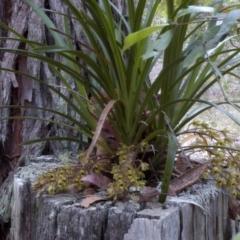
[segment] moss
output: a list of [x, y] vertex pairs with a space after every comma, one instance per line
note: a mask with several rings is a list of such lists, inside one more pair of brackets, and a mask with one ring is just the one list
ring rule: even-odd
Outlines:
[[13, 189], [13, 183], [11, 183], [7, 188], [3, 190], [3, 195], [1, 192], [0, 203], [0, 222], [9, 222], [11, 218], [12, 201]]

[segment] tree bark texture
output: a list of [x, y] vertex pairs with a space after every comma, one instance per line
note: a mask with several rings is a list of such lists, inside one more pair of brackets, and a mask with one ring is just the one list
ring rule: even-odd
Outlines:
[[[23, 120], [1, 121], [0, 129], [1, 133], [0, 138], [3, 148], [11, 163], [14, 167], [17, 157], [29, 154], [36, 156], [46, 152], [57, 153], [63, 150], [77, 151], [79, 147], [75, 143], [57, 142], [35, 144], [25, 147], [20, 147], [19, 143], [32, 139], [36, 139], [48, 136], [71, 136], [77, 133], [70, 132], [66, 129], [54, 126], [46, 122], [29, 120]], [[0, 78], [0, 105], [7, 105], [35, 106], [43, 108], [53, 108], [68, 114], [75, 115], [68, 107], [66, 103], [61, 100], [58, 95], [51, 91], [46, 87], [26, 77], [5, 71], [1, 71]], [[30, 40], [36, 41], [42, 43], [53, 43], [53, 39], [37, 14], [22, 0], [5, 2], [5, 6], [9, 6], [9, 12], [7, 22], [9, 26]], [[2, 57], [1, 62], [1, 67], [13, 69], [25, 72], [33, 76], [41, 79], [50, 84], [59, 86], [61, 92], [70, 97], [69, 91], [64, 88], [59, 80], [52, 72], [46, 64], [38, 60], [24, 57], [14, 54], [5, 52]], [[20, 110], [7, 108], [1, 110], [1, 117], [16, 116], [31, 116], [58, 121], [64, 122], [67, 121], [51, 113], [24, 108]], [[68, 14], [68, 10], [62, 1], [48, 0], [33, 0], [40, 8], [47, 8]], [[81, 41], [87, 42], [81, 30], [81, 26], [77, 25], [74, 20], [69, 20], [69, 23], [72, 27], [72, 35]], [[21, 44], [17, 41], [8, 40], [1, 44], [6, 48], [15, 49], [27, 49], [27, 45]], [[53, 20], [58, 30], [63, 31], [63, 17], [58, 14], [50, 14], [51, 19]], [[83, 7], [81, 1], [73, 0], [74, 4], [79, 8]], [[72, 78], [68, 80], [74, 89], [74, 82]], [[13, 33], [7, 32], [8, 37], [16, 37]], [[58, 57], [52, 56], [56, 59]]]
[[[24, 160], [29, 158], [25, 156], [37, 156], [47, 154], [58, 154], [62, 152], [70, 151], [75, 153], [83, 147], [73, 142], [59, 141], [45, 142], [24, 146], [20, 146], [21, 142], [51, 136], [64, 136], [82, 138], [77, 132], [39, 120], [17, 119], [9, 120], [0, 121], [0, 223], [9, 222], [10, 217], [9, 213], [12, 181], [13, 177], [9, 173], [15, 170], [19, 166], [29, 164]], [[0, 75], [0, 106], [14, 105], [27, 106], [32, 106], [57, 110], [70, 115], [81, 121], [72, 109], [55, 93], [45, 86], [29, 78], [10, 72], [1, 70]], [[26, 4], [24, 0], [0, 0], [0, 21], [4, 23], [29, 40], [35, 41], [42, 43], [54, 44], [54, 40], [38, 15]], [[0, 67], [21, 71], [38, 78], [48, 83], [59, 87], [60, 91], [66, 96], [71, 98], [70, 93], [47, 65], [39, 60], [28, 58], [17, 54], [0, 51]], [[67, 120], [49, 112], [27, 108], [0, 108], [0, 118], [20, 116], [29, 116], [52, 120], [67, 123]], [[69, 15], [70, 14], [63, 0], [31, 0], [41, 8], [46, 8], [58, 12], [62, 12]], [[68, 23], [71, 30], [71, 36], [88, 45], [88, 40], [84, 34], [81, 26], [73, 19], [69, 18]], [[27, 50], [28, 46], [18, 41], [10, 40], [0, 40], [0, 47], [12, 49], [22, 49]], [[63, 31], [63, 17], [59, 14], [54, 14], [50, 12], [48, 14], [59, 31]], [[16, 38], [15, 34], [0, 27], [0, 36], [6, 36], [10, 38]], [[123, 11], [126, 7], [125, 0], [113, 0], [113, 3]], [[70, 1], [79, 9], [84, 9], [84, 1], [77, 0]], [[82, 49], [80, 44], [74, 43], [76, 48], [83, 52], [87, 49]], [[74, 90], [75, 84], [73, 79], [68, 80]], [[0, 227], [0, 236], [4, 236], [3, 232]], [[53, 59], [57, 59], [56, 55], [52, 54]], [[86, 74], [80, 70], [78, 74]]]

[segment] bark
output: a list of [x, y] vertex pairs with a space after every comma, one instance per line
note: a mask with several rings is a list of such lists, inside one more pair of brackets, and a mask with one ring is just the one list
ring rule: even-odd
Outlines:
[[[27, 154], [35, 156], [48, 153], [56, 154], [62, 151], [69, 151], [78, 152], [79, 146], [74, 143], [60, 142], [42, 143], [30, 145], [26, 147], [20, 147], [20, 142], [32, 139], [36, 139], [48, 136], [68, 136], [77, 135], [77, 133], [71, 132], [64, 128], [53, 126], [47, 122], [28, 120], [14, 120], [10, 121], [6, 120], [0, 122], [0, 138], [5, 154], [13, 167], [15, 166], [19, 157], [24, 158]], [[13, 105], [45, 107], [52, 108], [63, 111], [74, 116], [75, 114], [55, 93], [31, 79], [2, 70], [0, 74], [0, 105]], [[48, 31], [39, 17], [23, 0], [17, 1], [1, 2], [2, 7], [11, 8], [11, 14], [8, 15], [6, 20], [11, 28], [15, 29], [19, 33], [31, 40], [44, 43], [54, 43]], [[13, 69], [25, 72], [33, 76], [41, 79], [49, 84], [58, 85], [63, 93], [70, 98], [69, 91], [65, 89], [54, 75], [47, 65], [38, 60], [19, 56], [15, 54], [5, 52], [2, 57], [1, 62], [1, 67]], [[53, 119], [56, 121], [66, 122], [67, 121], [51, 113], [31, 109], [13, 110], [7, 108], [1, 110], [0, 114], [2, 118], [12, 116], [33, 116], [48, 119]], [[68, 13], [68, 10], [62, 1], [57, 1], [51, 0], [47, 1], [43, 0], [33, 0], [40, 8], [48, 8], [60, 12]], [[81, 41], [87, 42], [82, 33], [81, 28], [74, 20], [69, 20], [69, 24], [73, 26], [71, 34]], [[7, 40], [6, 42], [2, 43], [3, 47], [14, 49], [27, 49], [27, 46], [16, 41]], [[63, 16], [56, 14], [49, 14], [56, 25], [57, 29], [63, 31]], [[81, 1], [73, 1], [78, 8], [82, 7]], [[12, 33], [8, 32], [7, 37], [17, 37]], [[74, 87], [74, 80], [70, 79], [70, 84]]]
[[[0, 209], [0, 223], [9, 222], [10, 217], [9, 212], [11, 195], [12, 173], [18, 166], [22, 166], [29, 163], [24, 161], [30, 156], [37, 156], [47, 154], [57, 154], [68, 151], [76, 153], [83, 147], [78, 144], [64, 141], [52, 142], [45, 142], [23, 146], [19, 145], [25, 141], [51, 136], [72, 136], [82, 138], [77, 132], [69, 131], [68, 129], [50, 124], [48, 122], [16, 119], [0, 121], [0, 203], [8, 203], [6, 209]], [[50, 108], [61, 111], [72, 116], [81, 121], [72, 109], [53, 92], [46, 87], [26, 77], [18, 75], [12, 72], [1, 70], [0, 75], [0, 106], [14, 105], [27, 106], [34, 106], [44, 108]], [[38, 15], [26, 4], [24, 0], [0, 0], [0, 21], [4, 23], [28, 39], [42, 43], [54, 44], [54, 40]], [[0, 51], [0, 64], [1, 68], [7, 68], [24, 72], [41, 79], [49, 84], [58, 85], [62, 93], [67, 97], [71, 98], [69, 91], [64, 88], [62, 84], [47, 65], [39, 60], [27, 58], [16, 54]], [[19, 109], [9, 108], [0, 108], [0, 118], [5, 118], [19, 116], [32, 116], [67, 123], [67, 120], [48, 112], [26, 108]], [[70, 14], [63, 0], [31, 0], [40, 7], [49, 9], [68, 14]], [[74, 19], [69, 18], [68, 23], [71, 28], [71, 36], [88, 45], [88, 40], [84, 35], [82, 28]], [[0, 40], [0, 47], [15, 49], [26, 49], [29, 47], [17, 41], [9, 40]], [[49, 13], [49, 17], [53, 20], [58, 30], [63, 31], [63, 17], [58, 14]], [[16, 38], [15, 34], [0, 27], [0, 36], [6, 36], [10, 38]], [[79, 9], [84, 9], [84, 1], [78, 0], [72, 0], [72, 3]], [[126, 5], [120, 5], [126, 1], [114, 0], [114, 4], [121, 4], [117, 5], [122, 8]], [[75, 84], [73, 79], [68, 80], [74, 90]], [[77, 49], [84, 51], [80, 46], [75, 43]], [[57, 60], [57, 56], [53, 54], [52, 57]], [[0, 228], [0, 236], [4, 235]], [[79, 74], [85, 74], [83, 71]]]
[[[0, 203], [2, 204], [0, 210], [0, 223], [4, 226], [0, 230], [0, 235], [3, 239], [7, 236], [5, 229], [9, 227], [9, 224], [4, 224], [10, 221], [10, 202], [11, 196], [12, 172], [17, 166], [27, 164], [23, 161], [28, 156], [37, 156], [43, 154], [58, 154], [65, 151], [71, 151], [76, 153], [82, 147], [75, 143], [64, 142], [45, 142], [24, 146], [19, 145], [24, 141], [41, 138], [48, 136], [73, 136], [81, 138], [80, 134], [68, 130], [62, 127], [58, 127], [43, 121], [23, 120], [17, 119], [0, 121]], [[12, 105], [29, 106], [35, 106], [43, 108], [51, 108], [56, 110], [60, 110], [77, 118], [76, 114], [53, 92], [31, 79], [6, 71], [0, 71], [0, 106]], [[43, 43], [53, 43], [53, 40], [47, 29], [38, 15], [22, 0], [13, 1], [2, 0], [0, 3], [0, 20], [19, 33], [31, 40]], [[49, 84], [58, 85], [63, 93], [70, 98], [70, 94], [61, 84], [58, 79], [47, 65], [39, 60], [27, 58], [19, 55], [0, 51], [1, 68], [7, 68], [22, 71], [41, 79]], [[20, 109], [0, 108], [0, 118], [5, 118], [13, 116], [32, 116], [41, 118], [50, 119], [61, 122], [66, 122], [66, 120], [48, 112], [34, 110], [25, 108]], [[68, 10], [62, 1], [48, 0], [33, 0], [40, 8], [47, 8], [68, 14]], [[87, 43], [87, 39], [84, 36], [79, 25], [74, 21], [69, 19], [69, 25], [73, 26], [71, 34], [78, 39]], [[0, 47], [15, 49], [27, 49], [26, 45], [22, 44], [18, 41], [6, 40], [8, 41], [1, 40]], [[63, 30], [63, 19], [61, 15], [53, 14], [49, 14], [59, 31]], [[15, 33], [9, 32], [0, 27], [0, 36], [6, 36], [10, 38], [16, 38]], [[82, 1], [74, 0], [73, 2], [77, 8], [82, 8]], [[74, 90], [74, 80], [70, 79], [70, 83]]]

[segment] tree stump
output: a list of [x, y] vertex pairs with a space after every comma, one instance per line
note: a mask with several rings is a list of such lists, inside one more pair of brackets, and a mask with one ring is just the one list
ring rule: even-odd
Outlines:
[[43, 194], [39, 197], [36, 197], [37, 193], [31, 189], [31, 183], [36, 176], [59, 163], [52, 163], [52, 159], [49, 161], [39, 163], [34, 161], [28, 166], [20, 168], [14, 177], [12, 219], [11, 236], [13, 240], [83, 240], [147, 240], [168, 240], [172, 239], [189, 240], [228, 240], [239, 231], [240, 227], [238, 222], [229, 219], [227, 214], [228, 202], [228, 197], [216, 189], [209, 191], [209, 184], [203, 184], [201, 193], [198, 189], [198, 197], [203, 200], [205, 213], [199, 206], [185, 202], [178, 203], [170, 202], [170, 197], [164, 205], [156, 202], [142, 204], [132, 201], [120, 202], [114, 203], [110, 201], [100, 202], [94, 204], [88, 208], [83, 208], [80, 204], [82, 200], [81, 194], [61, 194], [53, 195]]

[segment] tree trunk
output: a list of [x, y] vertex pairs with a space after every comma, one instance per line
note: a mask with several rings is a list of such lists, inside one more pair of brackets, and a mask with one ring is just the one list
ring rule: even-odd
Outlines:
[[[23, 146], [19, 145], [25, 141], [51, 136], [64, 136], [82, 138], [79, 134], [68, 129], [51, 124], [45, 121], [22, 119], [15, 119], [13, 120], [0, 120], [0, 222], [3, 227], [0, 231], [0, 240], [6, 238], [6, 231], [9, 227], [10, 215], [13, 174], [12, 173], [18, 166], [22, 166], [29, 163], [24, 160], [34, 156], [50, 154], [57, 154], [68, 151], [76, 153], [83, 147], [78, 144], [64, 141], [53, 142], [45, 142]], [[78, 118], [73, 110], [55, 93], [50, 90], [46, 87], [26, 77], [7, 71], [1, 70], [0, 75], [0, 106], [14, 105], [27, 106], [33, 106], [58, 110], [73, 117]], [[20, 34], [24, 35], [27, 39], [43, 43], [54, 44], [54, 40], [38, 15], [26, 4], [24, 0], [0, 0], [0, 21], [6, 24]], [[19, 55], [0, 51], [0, 64], [1, 68], [7, 68], [24, 72], [35, 77], [39, 78], [49, 84], [57, 85], [65, 96], [71, 97], [69, 92], [62, 84], [47, 65], [39, 60], [27, 58]], [[67, 123], [66, 120], [52, 113], [26, 108], [0, 108], [0, 118], [20, 116], [29, 116], [47, 119]], [[64, 13], [68, 15], [69, 12], [63, 0], [31, 0], [40, 7]], [[84, 34], [81, 26], [73, 19], [68, 18], [72, 37], [77, 39], [87, 45], [88, 41]], [[28, 46], [12, 40], [0, 40], [0, 47], [15, 49], [27, 49]], [[63, 15], [50, 13], [49, 16], [53, 21], [57, 29], [63, 31]], [[126, 5], [125, 0], [113, 0], [113, 2], [120, 10], [125, 11]], [[6, 36], [10, 38], [16, 38], [13, 32], [8, 32], [2, 27], [0, 27], [0, 36]], [[80, 0], [72, 0], [72, 3], [79, 9], [84, 9], [84, 3]], [[75, 84], [73, 78], [68, 80], [74, 90]], [[85, 51], [80, 45], [75, 44], [77, 49]], [[53, 53], [52, 58], [58, 59]], [[80, 71], [80, 75], [85, 73]]]
[[[35, 144], [24, 147], [18, 145], [23, 141], [31, 140], [53, 135], [56, 136], [70, 136], [75, 134], [63, 128], [54, 126], [46, 122], [29, 120], [23, 120], [1, 121], [0, 125], [1, 135], [1, 141], [5, 152], [14, 167], [19, 156], [23, 157], [27, 154], [35, 156], [42, 154], [49, 153], [55, 154], [67, 150], [76, 152], [80, 148], [76, 144], [64, 142], [44, 142], [39, 144]], [[47, 88], [32, 80], [6, 71], [1, 71], [0, 100], [1, 105], [13, 105], [45, 107], [63, 111], [63, 112], [74, 116], [74, 114], [58, 96]], [[51, 36], [39, 17], [25, 2], [21, 1], [12, 1], [12, 7], [9, 7], [10, 2], [6, 2], [5, 5], [11, 9], [11, 13], [6, 20], [11, 27], [30, 40], [46, 43], [53, 43]], [[59, 86], [62, 93], [70, 97], [69, 91], [65, 89], [51, 71], [47, 65], [38, 60], [17, 56], [18, 54], [4, 53], [1, 60], [1, 67], [19, 70], [41, 79], [50, 84]], [[65, 122], [65, 119], [61, 119], [57, 116], [51, 113], [29, 109], [25, 109], [19, 110], [6, 108], [1, 110], [1, 117], [16, 116], [33, 116], [46, 119], [53, 119], [57, 121]], [[33, 0], [40, 8], [48, 8], [60, 12], [68, 13], [66, 6], [60, 1], [48, 0], [50, 1], [40, 0]], [[81, 41], [86, 41], [81, 31], [81, 27], [71, 20], [72, 28], [72, 35]], [[28, 48], [23, 44], [19, 44], [19, 42], [8, 40], [2, 44], [5, 48], [20, 49]], [[57, 14], [49, 14], [59, 31], [63, 30], [63, 17]], [[82, 7], [81, 1], [73, 1], [78, 8]], [[15, 37], [13, 33], [8, 33], [7, 37]], [[74, 83], [71, 78], [69, 81], [74, 89]]]
[[[78, 144], [64, 141], [46, 142], [24, 146], [20, 146], [21, 142], [51, 136], [73, 136], [81, 139], [80, 134], [40, 120], [17, 119], [13, 120], [0, 120], [0, 187], [0, 223], [8, 223], [10, 218], [9, 211], [5, 211], [7, 207], [10, 208], [10, 202], [5, 200], [10, 198], [11, 192], [9, 187], [12, 181], [12, 174], [8, 174], [18, 166], [27, 164], [24, 160], [28, 156], [36, 156], [48, 154], [57, 154], [68, 151], [76, 153], [83, 147]], [[59, 96], [44, 86], [26, 77], [15, 74], [15, 73], [2, 70], [0, 73], [0, 106], [14, 105], [27, 106], [33, 106], [58, 110], [77, 118], [76, 114], [67, 105]], [[53, 39], [38, 15], [26, 4], [24, 0], [0, 0], [0, 20], [28, 39], [42, 43], [54, 44]], [[44, 81], [49, 84], [57, 85], [65, 96], [71, 97], [69, 92], [62, 84], [46, 64], [38, 60], [28, 58], [14, 54], [0, 51], [0, 61], [1, 68], [7, 68], [25, 72]], [[60, 117], [52, 113], [26, 108], [19, 109], [9, 108], [0, 108], [0, 118], [4, 118], [18, 116], [30, 116], [52, 120], [66, 123], [67, 120]], [[32, 0], [41, 8], [45, 8], [64, 13], [70, 14], [63, 0]], [[69, 24], [71, 27], [71, 36], [88, 45], [88, 40], [84, 35], [81, 26], [73, 19], [69, 19]], [[0, 47], [15, 49], [27, 49], [27, 45], [11, 40], [0, 40]], [[59, 31], [63, 30], [63, 16], [58, 14], [48, 13]], [[13, 32], [7, 32], [4, 28], [0, 27], [0, 36], [6, 36], [10, 38], [16, 38]], [[78, 9], [85, 8], [81, 0], [72, 0], [72, 2]], [[69, 78], [69, 82], [74, 90], [74, 80]], [[0, 229], [0, 236], [5, 236], [4, 231]], [[76, 46], [79, 50], [86, 51], [79, 46]], [[123, 1], [115, 0], [116, 3]], [[58, 58], [53, 54], [54, 59]]]

